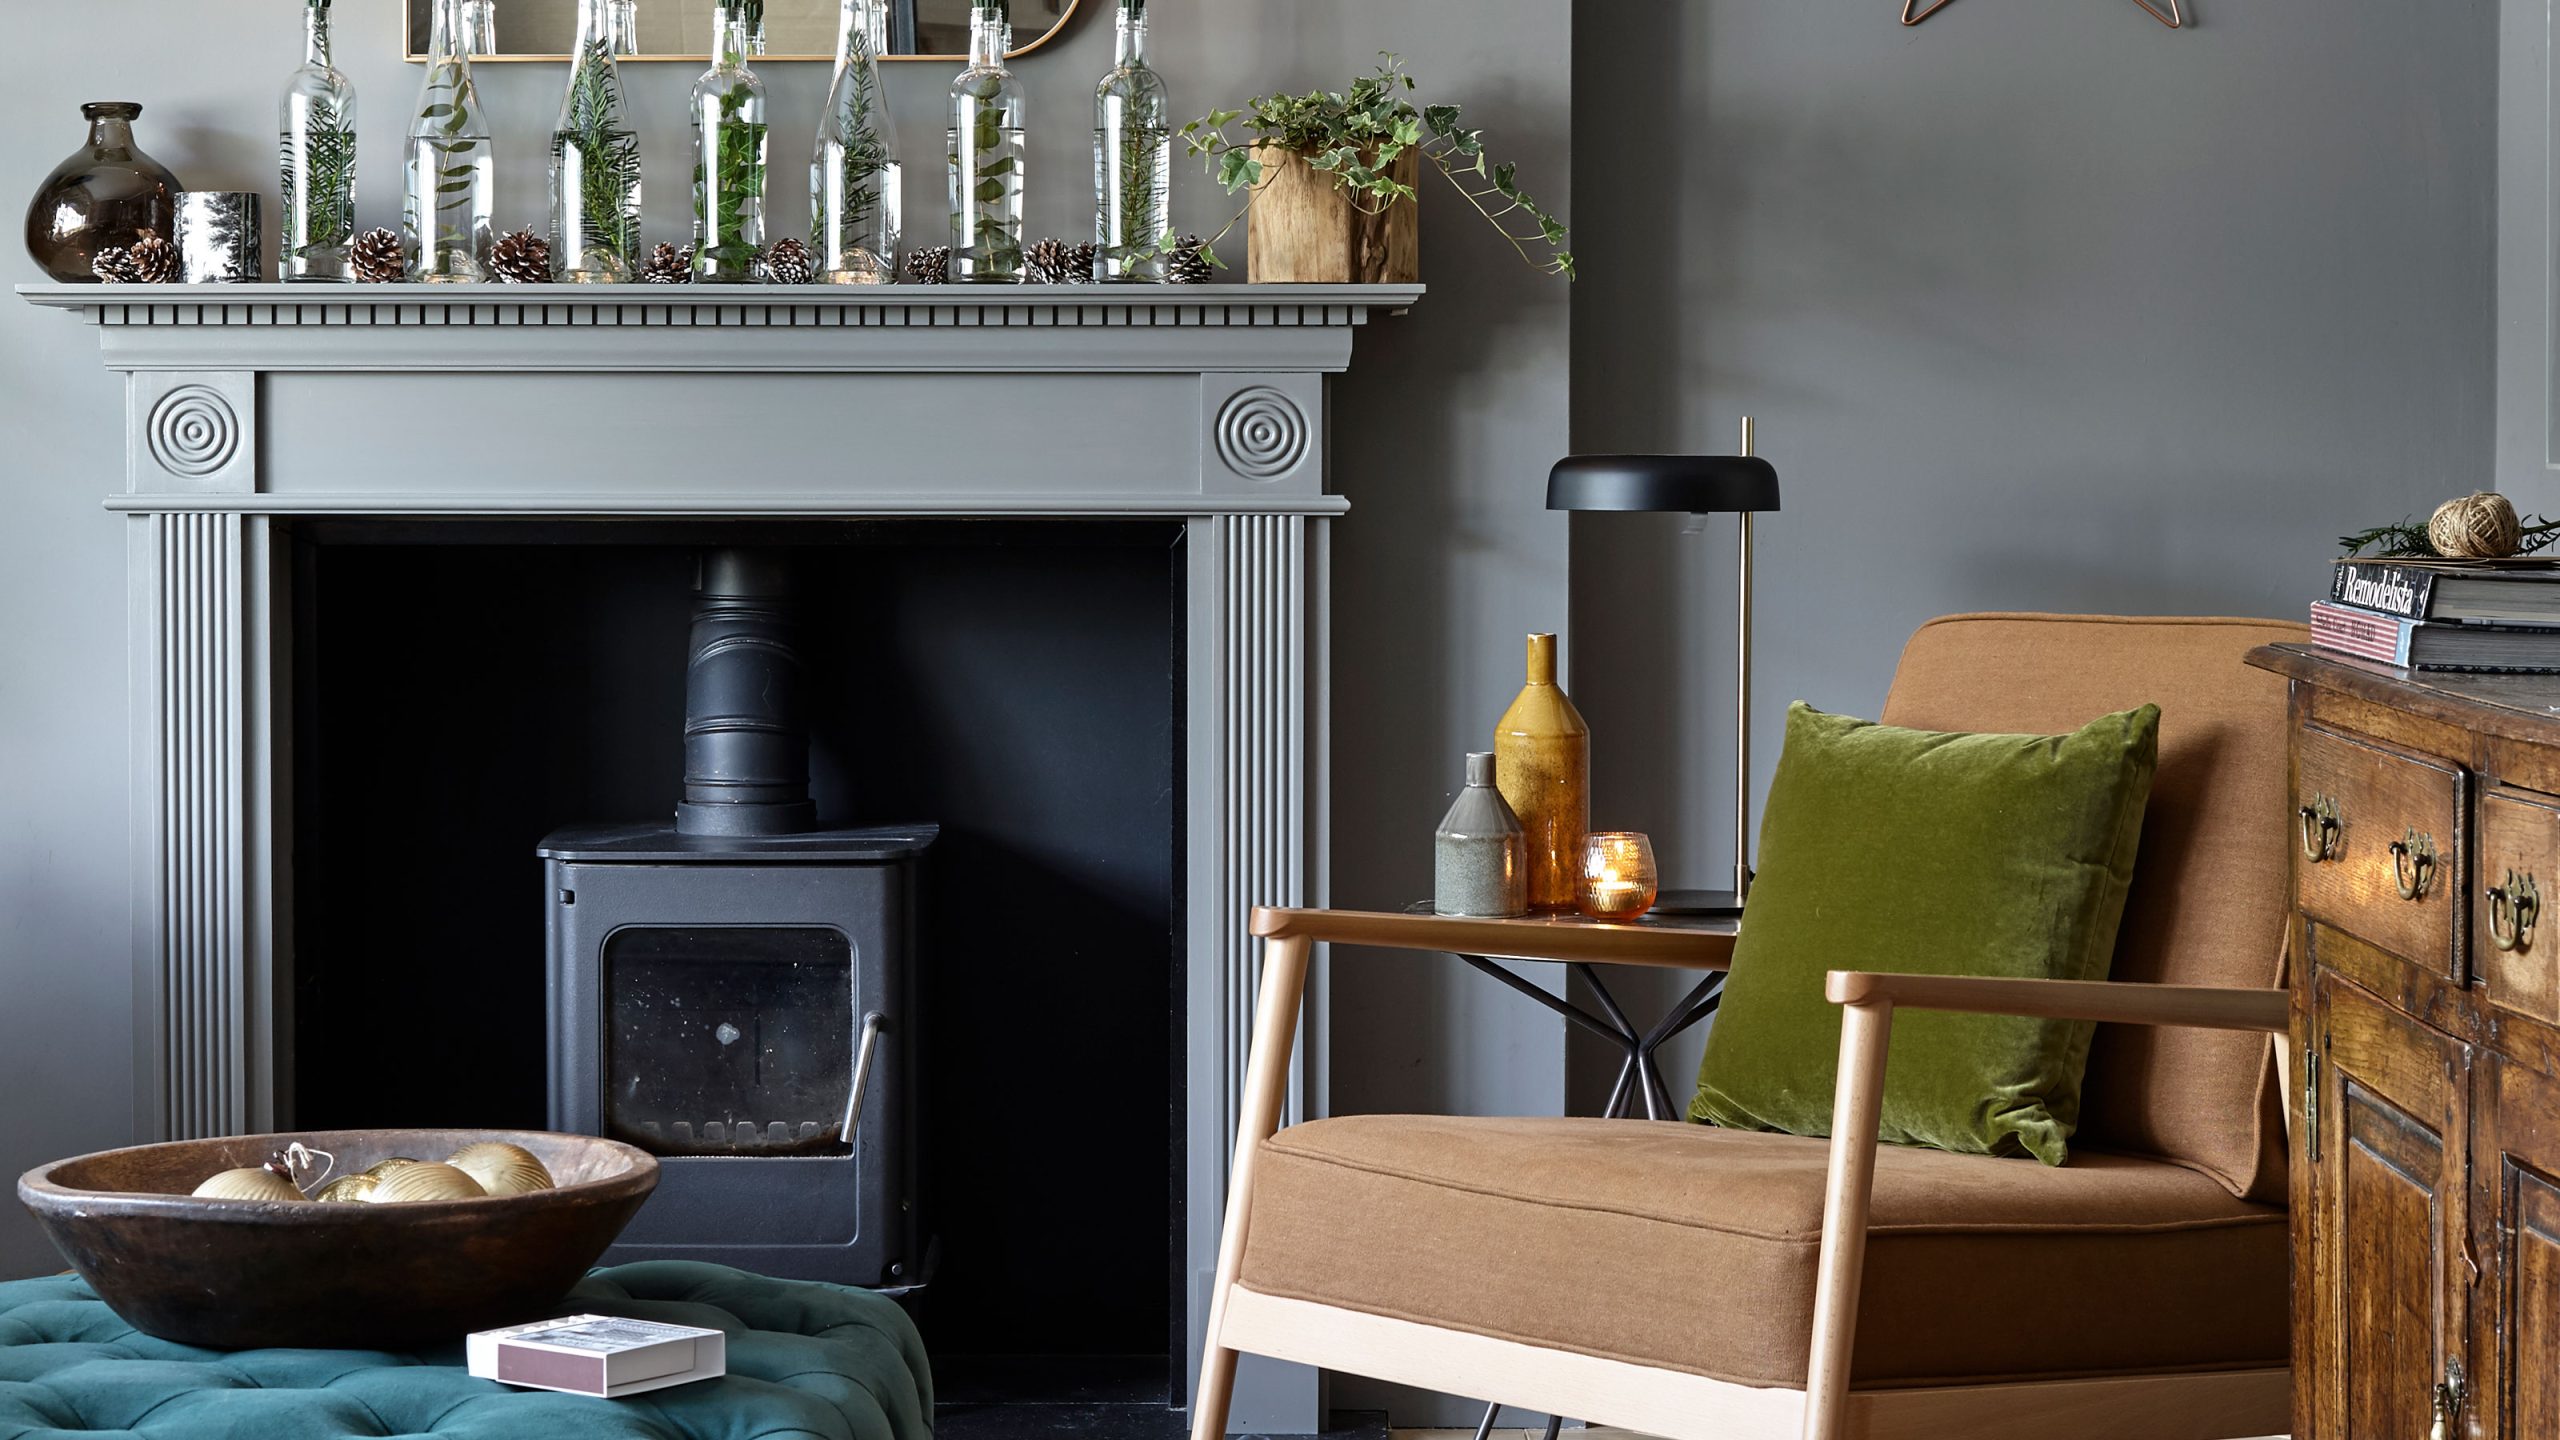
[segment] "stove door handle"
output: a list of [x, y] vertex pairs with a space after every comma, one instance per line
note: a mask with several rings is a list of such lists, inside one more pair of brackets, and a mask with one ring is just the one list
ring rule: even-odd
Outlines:
[[844, 1116], [839, 1129], [840, 1141], [850, 1148], [856, 1139], [878, 1037], [887, 1026], [887, 1017], [879, 1011], [865, 1013], [859, 1037], [856, 1063]]

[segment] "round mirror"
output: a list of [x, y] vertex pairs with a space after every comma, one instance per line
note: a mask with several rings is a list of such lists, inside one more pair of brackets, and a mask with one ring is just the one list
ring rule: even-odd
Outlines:
[[[467, 0], [468, 22], [481, 32], [475, 39], [475, 58], [505, 61], [563, 60], [574, 43], [578, 0]], [[621, 0], [623, 33], [619, 42], [626, 60], [707, 62], [714, 0]], [[888, 0], [889, 38], [882, 59], [963, 61], [966, 52], [972, 0]], [[766, 0], [763, 61], [833, 61], [840, 10], [839, 0]], [[1054, 36], [1081, 0], [1009, 0], [1016, 56], [1036, 49]], [[406, 0], [408, 59], [422, 60], [428, 44], [433, 0]]]

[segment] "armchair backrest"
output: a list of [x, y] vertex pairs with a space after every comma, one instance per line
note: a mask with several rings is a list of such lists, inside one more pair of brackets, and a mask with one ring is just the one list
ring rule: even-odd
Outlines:
[[[1882, 718], [1888, 724], [1938, 730], [2052, 734], [2074, 729], [2099, 715], [2155, 701], [2161, 708], [2159, 763], [2112, 973], [2118, 980], [2224, 986], [2276, 986], [2288, 912], [2286, 687], [2282, 678], [2244, 665], [2245, 652], [2262, 644], [2306, 639], [2306, 626], [2267, 620], [1980, 614], [1943, 617], [1921, 627], [1904, 650]], [[2280, 1204], [2284, 1194], [2283, 1132], [2272, 1049], [2263, 1035], [2101, 1025], [2087, 1070], [2079, 1141], [2100, 1148], [2154, 1155], [2214, 1176], [2242, 1196]]]

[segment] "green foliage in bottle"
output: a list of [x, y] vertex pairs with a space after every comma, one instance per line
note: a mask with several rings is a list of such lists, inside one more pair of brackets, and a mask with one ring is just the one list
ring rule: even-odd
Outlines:
[[[587, 40], [588, 51], [573, 68], [560, 131], [554, 144], [577, 158], [574, 201], [581, 228], [620, 260], [625, 270], [636, 268], [640, 257], [640, 197], [643, 185], [641, 151], [637, 136], [625, 123], [608, 29]], [[565, 237], [554, 235], [555, 253], [562, 249]]]
[[304, 166], [297, 164], [297, 149], [308, 159], [308, 231], [297, 251], [345, 245], [353, 237], [355, 224], [354, 188], [356, 136], [333, 101], [315, 100], [310, 104], [299, 146], [290, 134], [280, 144], [280, 187], [284, 215], [293, 217], [305, 183]]

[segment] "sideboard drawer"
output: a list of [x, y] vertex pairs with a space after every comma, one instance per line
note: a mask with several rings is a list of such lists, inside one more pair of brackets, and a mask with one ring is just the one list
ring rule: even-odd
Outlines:
[[2506, 1010], [2560, 1024], [2560, 949], [2544, 911], [2546, 890], [2560, 880], [2560, 799], [2499, 787], [2485, 793], [2481, 802], [2477, 876], [2479, 884], [2472, 955], [2488, 999]]
[[2304, 914], [2359, 936], [2433, 972], [2458, 981], [2467, 910], [2462, 826], [2467, 774], [2456, 766], [2307, 725], [2299, 731], [2295, 825], [2299, 902]]

